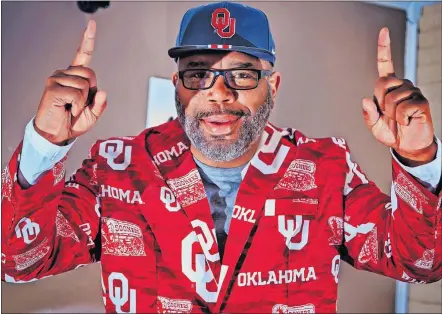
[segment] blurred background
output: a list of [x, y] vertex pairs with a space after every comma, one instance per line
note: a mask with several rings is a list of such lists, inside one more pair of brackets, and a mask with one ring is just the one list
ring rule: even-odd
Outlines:
[[[441, 3], [391, 2], [387, 3], [347, 2], [324, 2], [248, 1], [247, 4], [263, 10], [268, 16], [277, 48], [276, 70], [282, 71], [282, 86], [270, 121], [281, 127], [292, 126], [311, 137], [338, 136], [347, 139], [355, 159], [366, 173], [385, 193], [389, 193], [391, 177], [391, 156], [389, 150], [376, 142], [366, 128], [362, 116], [361, 98], [372, 95], [377, 74], [376, 59], [378, 31], [386, 25], [390, 29], [394, 65], [398, 77], [406, 77], [416, 82], [430, 102], [437, 136], [441, 138], [442, 69], [441, 54]], [[94, 140], [114, 136], [136, 135], [145, 128], [149, 110], [163, 110], [157, 106], [149, 108], [149, 83], [156, 79], [168, 79], [177, 66], [167, 55], [167, 49], [174, 45], [181, 18], [187, 9], [203, 3], [194, 1], [118, 2], [111, 1], [93, 5], [87, 2], [2, 2], [1, 15], [2, 73], [2, 126], [1, 161], [3, 169], [22, 138], [25, 126], [35, 114], [43, 91], [46, 78], [56, 70], [66, 68], [74, 56], [87, 20], [93, 18], [97, 23], [97, 39], [91, 67], [96, 71], [99, 87], [108, 93], [108, 108], [94, 129], [79, 139], [71, 151], [67, 165], [68, 175], [80, 166]], [[2, 312], [41, 313], [103, 312], [100, 277], [100, 265], [96, 264], [37, 282], [18, 284], [2, 283]], [[342, 262], [340, 278], [338, 312], [395, 313], [395, 281], [381, 276], [355, 270]], [[442, 313], [441, 282], [429, 285], [411, 285], [400, 293], [402, 306], [411, 313], [425, 312]], [[170, 92], [165, 92], [165, 102], [170, 100]]]

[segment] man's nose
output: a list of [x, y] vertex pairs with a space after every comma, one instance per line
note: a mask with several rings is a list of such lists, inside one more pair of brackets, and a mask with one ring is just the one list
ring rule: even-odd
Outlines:
[[221, 75], [219, 75], [216, 79], [213, 85], [208, 91], [208, 99], [210, 102], [219, 103], [219, 104], [224, 103], [224, 104], [233, 103], [235, 100], [235, 92], [226, 85], [225, 78]]

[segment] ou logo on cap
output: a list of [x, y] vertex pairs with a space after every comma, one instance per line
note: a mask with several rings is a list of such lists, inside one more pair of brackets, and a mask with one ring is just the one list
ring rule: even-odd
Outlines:
[[211, 24], [212, 26], [215, 30], [218, 35], [222, 38], [232, 38], [235, 33], [235, 29], [236, 19], [234, 18], [230, 18], [230, 11], [225, 8], [217, 8], [212, 14]]

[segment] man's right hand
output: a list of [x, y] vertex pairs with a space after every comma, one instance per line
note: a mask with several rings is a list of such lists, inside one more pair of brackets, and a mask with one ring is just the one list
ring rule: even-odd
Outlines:
[[35, 129], [39, 134], [52, 143], [58, 145], [63, 145], [69, 140], [78, 137], [91, 129], [106, 108], [106, 92], [97, 89], [97, 81], [95, 73], [92, 69], [88, 68], [94, 47], [96, 28], [95, 22], [92, 19], [84, 32], [82, 41], [71, 65], [66, 69], [62, 70], [58, 70], [47, 80], [45, 88], [34, 122]]

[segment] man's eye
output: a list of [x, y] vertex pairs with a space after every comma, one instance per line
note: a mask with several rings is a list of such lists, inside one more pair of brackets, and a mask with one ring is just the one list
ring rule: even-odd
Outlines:
[[253, 75], [251, 73], [247, 72], [236, 72], [235, 74], [234, 72], [234, 77], [240, 79], [249, 79], [253, 78]]
[[207, 77], [207, 75], [208, 75], [206, 71], [197, 71], [199, 72], [194, 72], [190, 74], [190, 77], [193, 78], [199, 79]]

